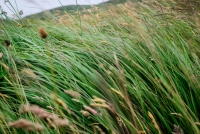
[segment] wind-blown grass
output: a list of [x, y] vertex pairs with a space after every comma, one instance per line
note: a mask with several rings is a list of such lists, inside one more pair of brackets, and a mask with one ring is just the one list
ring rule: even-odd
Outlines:
[[[0, 114], [0, 133], [28, 133], [28, 131], [42, 131], [41, 133], [121, 133], [127, 134], [160, 133], [172, 133], [179, 134], [199, 133], [199, 113], [200, 79], [199, 75], [200, 69], [198, 50], [200, 41], [198, 30], [195, 26], [195, 22], [190, 22], [186, 20], [182, 20], [168, 16], [154, 16], [156, 11], [144, 4], [138, 3], [141, 7], [136, 10], [133, 9], [138, 5], [130, 3], [116, 6], [104, 7], [107, 9], [94, 9], [79, 17], [74, 16], [73, 18], [68, 14], [53, 19], [48, 21], [39, 21], [30, 24], [30, 20], [22, 20], [22, 23], [11, 21], [2, 21], [1, 26], [2, 30], [0, 51], [3, 55], [0, 61], [0, 105], [1, 109]], [[47, 38], [41, 39], [37, 29], [42, 26], [48, 33]], [[11, 42], [10, 46], [3, 45], [5, 40]]]

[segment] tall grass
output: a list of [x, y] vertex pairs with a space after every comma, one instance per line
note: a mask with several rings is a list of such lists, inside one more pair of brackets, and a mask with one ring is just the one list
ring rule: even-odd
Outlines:
[[[172, 16], [155, 15], [159, 12], [154, 8], [144, 3], [138, 2], [106, 7], [105, 5], [104, 9], [98, 9], [94, 7], [90, 10], [85, 10], [83, 15], [78, 17], [67, 14], [63, 16], [56, 17], [51, 20], [41, 21], [26, 20], [18, 21], [5, 20], [1, 21], [1, 40], [0, 51], [4, 54], [0, 60], [0, 124], [0, 132], [9, 134], [18, 133], [27, 133], [32, 130], [35, 133], [80, 133], [139, 134], [152, 133], [199, 134], [200, 117], [199, 113], [200, 107], [199, 101], [200, 91], [199, 76], [200, 68], [198, 51], [200, 39], [198, 30], [195, 26], [195, 21], [191, 21], [179, 19], [176, 15], [181, 15], [174, 11]], [[45, 29], [48, 35], [39, 37], [38, 27], [42, 27], [42, 34], [46, 34]], [[79, 22], [81, 18], [81, 27]]]

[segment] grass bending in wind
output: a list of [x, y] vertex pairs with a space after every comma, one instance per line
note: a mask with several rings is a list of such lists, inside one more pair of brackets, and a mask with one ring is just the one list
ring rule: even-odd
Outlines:
[[[68, 17], [65, 21], [63, 16], [52, 21], [39, 21], [32, 24], [26, 24], [29, 22], [24, 22], [25, 26], [21, 27], [17, 22], [10, 21], [1, 23], [2, 30], [0, 51], [4, 54], [0, 60], [0, 105], [1, 109], [0, 114], [0, 133], [28, 133], [28, 131], [43, 131], [40, 133], [117, 133], [132, 134], [136, 133], [140, 134], [149, 133], [199, 133], [199, 112], [200, 108], [199, 99], [200, 92], [199, 75], [200, 67], [198, 54], [190, 49], [194, 43], [198, 50], [199, 36], [198, 30], [192, 28], [189, 22], [177, 19], [166, 21], [161, 17], [151, 17], [156, 11], [143, 5], [141, 9], [136, 12], [131, 8], [132, 5], [123, 4], [116, 7], [110, 8], [106, 11], [95, 9], [96, 13], [89, 12], [89, 13], [73, 19], [82, 20], [80, 32], [80, 26]], [[38, 30], [40, 26], [44, 27], [48, 33], [48, 37], [44, 39], [39, 37]], [[11, 46], [5, 46], [3, 42], [5, 39], [10, 41]], [[187, 37], [183, 31], [188, 31]], [[190, 36], [190, 44], [187, 44]], [[144, 14], [138, 12], [142, 10]], [[65, 24], [67, 19], [69, 23]]]

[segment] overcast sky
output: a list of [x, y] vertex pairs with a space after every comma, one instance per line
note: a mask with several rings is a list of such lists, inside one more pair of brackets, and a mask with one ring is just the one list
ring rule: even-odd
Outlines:
[[[9, 0], [15, 8], [16, 9], [18, 9], [18, 11], [22, 10], [23, 12], [23, 16], [24, 16], [36, 13], [45, 10], [61, 6], [60, 2], [64, 5], [74, 5], [76, 4], [76, 0]], [[14, 13], [10, 10], [11, 8], [10, 4], [8, 2], [4, 2], [7, 0], [0, 0], [0, 4], [4, 11], [8, 13], [6, 14], [11, 17], [12, 17]], [[80, 5], [93, 5], [98, 4], [109, 0], [77, 0], [77, 3]]]

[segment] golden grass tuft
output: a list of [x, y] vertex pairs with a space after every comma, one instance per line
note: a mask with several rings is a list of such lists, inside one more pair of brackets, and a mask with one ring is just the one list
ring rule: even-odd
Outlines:
[[125, 99], [124, 95], [122, 94], [123, 93], [113, 88], [111, 88], [111, 90], [121, 97], [123, 99]]
[[95, 98], [91, 100], [94, 102], [99, 103], [106, 103], [106, 101], [105, 100], [94, 96], [93, 98]]
[[64, 108], [65, 108], [66, 111], [70, 114], [71, 114], [70, 110], [67, 106], [64, 101], [59, 98], [54, 94], [51, 94], [51, 95], [56, 101], [56, 102]]
[[9, 72], [9, 68], [5, 63], [1, 63], [1, 65], [4, 69], [5, 71]]
[[146, 132], [144, 131], [138, 131], [138, 134], [146, 134]]
[[103, 103], [102, 104], [98, 103], [91, 103], [90, 105], [94, 107], [99, 107], [108, 108], [109, 110], [109, 106], [107, 104]]
[[95, 125], [94, 127], [97, 129], [100, 134], [106, 134], [99, 126]]
[[159, 134], [161, 134], [161, 131], [153, 115], [149, 112], [148, 111], [148, 115], [152, 121], [154, 126], [157, 130]]

